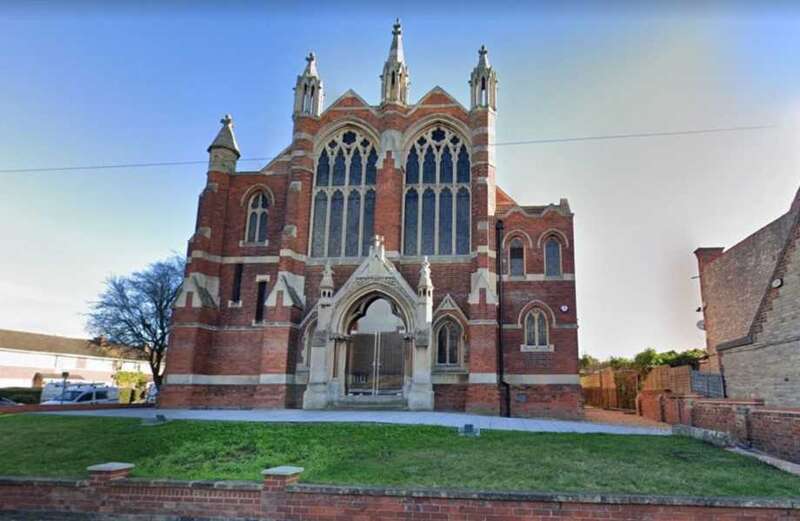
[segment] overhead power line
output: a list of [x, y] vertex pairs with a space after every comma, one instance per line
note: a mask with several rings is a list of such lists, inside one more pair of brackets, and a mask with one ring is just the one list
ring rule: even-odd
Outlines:
[[[778, 125], [759, 125], [757, 126], [741, 126], [733, 127], [640, 133], [603, 135], [542, 139], [526, 140], [493, 143], [492, 146], [512, 146], [561, 143], [593, 141], [631, 139], [722, 133], [759, 130], [774, 128]], [[68, 172], [73, 171], [83, 171], [174, 166], [208, 164], [208, 159], [202, 160], [149, 162], [90, 165], [32, 168], [0, 169], [0, 174], [6, 173]], [[256, 157], [239, 159], [240, 162], [255, 161], [266, 161], [276, 158], [272, 157]]]

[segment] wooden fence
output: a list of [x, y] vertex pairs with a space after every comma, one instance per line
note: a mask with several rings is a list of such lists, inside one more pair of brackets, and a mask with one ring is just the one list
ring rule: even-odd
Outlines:
[[638, 389], [638, 372], [631, 370], [615, 370], [607, 368], [602, 370], [582, 376], [581, 379], [586, 405], [607, 409], [617, 409], [636, 410], [636, 397]]

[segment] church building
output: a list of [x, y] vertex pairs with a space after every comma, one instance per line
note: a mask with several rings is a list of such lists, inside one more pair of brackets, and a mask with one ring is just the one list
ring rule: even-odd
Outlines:
[[[469, 78], [469, 108], [437, 86], [413, 102], [409, 94], [410, 70], [404, 54], [400, 21], [394, 25], [389, 53], [381, 75], [381, 99], [374, 105], [349, 90], [325, 108], [322, 78], [313, 52], [295, 86], [291, 143], [259, 171], [238, 170], [240, 154], [229, 115], [209, 148], [207, 183], [200, 196], [195, 234], [189, 239], [186, 278], [176, 303], [160, 406], [216, 408], [372, 408], [461, 411], [518, 416], [581, 417], [583, 403], [579, 381], [574, 255], [573, 215], [566, 200], [539, 206], [522, 205], [496, 185], [495, 142], [497, 75], [483, 46]], [[510, 173], [536, 182], [537, 171]]]

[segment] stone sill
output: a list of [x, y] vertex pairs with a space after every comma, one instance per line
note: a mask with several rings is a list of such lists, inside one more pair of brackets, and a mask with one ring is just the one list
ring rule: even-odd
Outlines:
[[550, 344], [551, 345], [544, 346], [524, 345], [520, 345], [520, 351], [527, 353], [550, 353], [554, 352], [554, 345]]
[[249, 247], [247, 248], [254, 247], [252, 248], [259, 247], [266, 247], [270, 244], [268, 240], [263, 242], [249, 242], [242, 240], [239, 241], [239, 246], [242, 247]]
[[428, 498], [459, 499], [482, 501], [503, 501], [528, 502], [639, 505], [689, 506], [704, 507], [721, 507], [742, 509], [775, 508], [793, 510], [800, 510], [800, 498], [714, 497], [589, 493], [554, 493], [456, 490], [456, 489], [377, 487], [367, 486], [344, 486], [301, 484], [287, 485], [287, 492], [359, 496], [382, 496]]

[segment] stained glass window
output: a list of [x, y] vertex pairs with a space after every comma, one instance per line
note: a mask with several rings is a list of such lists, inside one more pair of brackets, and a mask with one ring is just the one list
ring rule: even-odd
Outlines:
[[346, 245], [345, 246], [345, 256], [352, 257], [358, 256], [359, 252], [359, 239], [361, 207], [361, 196], [357, 190], [352, 190], [348, 196], [347, 205]]
[[441, 155], [440, 172], [440, 176], [439, 183], [452, 183], [453, 179], [453, 167], [452, 156], [448, 148], [445, 148]]
[[404, 253], [407, 255], [417, 255], [417, 243], [418, 235], [417, 230], [418, 208], [418, 195], [416, 189], [410, 189], [405, 196], [404, 240]]
[[362, 168], [362, 164], [361, 155], [359, 151], [355, 150], [352, 155], [350, 164], [349, 185], [356, 186], [361, 184]]
[[332, 184], [335, 186], [341, 186], [345, 184], [345, 157], [342, 149], [340, 148], [337, 153], [335, 157], [333, 168], [333, 175]]
[[557, 239], [550, 237], [545, 244], [545, 272], [546, 276], [561, 276], [561, 249], [559, 241]]
[[456, 212], [457, 216], [456, 231], [456, 254], [462, 255], [470, 253], [470, 216], [471, 212], [470, 203], [470, 196], [469, 191], [465, 188], [461, 188], [457, 195], [457, 208]]
[[422, 202], [422, 236], [421, 255], [433, 255], [435, 252], [435, 245], [434, 238], [436, 226], [435, 225], [435, 213], [436, 197], [433, 189], [426, 189], [423, 195]]
[[317, 166], [316, 186], [328, 186], [329, 182], [329, 159], [327, 151], [323, 150], [319, 158]]
[[344, 198], [342, 192], [337, 190], [333, 195], [331, 199], [330, 221], [328, 243], [328, 257], [339, 257], [342, 253], [342, 224], [344, 205]]
[[[328, 142], [327, 147], [321, 151], [317, 161], [317, 174], [315, 179], [314, 212], [312, 223], [310, 253], [312, 257], [341, 256], [356, 257], [366, 255], [374, 233], [375, 192], [368, 187], [376, 183], [378, 155], [372, 141], [356, 130], [346, 130]], [[344, 186], [348, 189], [336, 188]], [[333, 163], [331, 172], [331, 158]]]
[[407, 158], [406, 167], [406, 184], [414, 184], [418, 183], [419, 179], [419, 162], [417, 152], [415, 147], [410, 150]]
[[375, 190], [368, 190], [364, 197], [364, 218], [362, 238], [362, 250], [361, 255], [367, 255], [374, 236], [374, 223], [375, 201]]
[[[430, 128], [412, 142], [406, 158], [406, 192], [405, 205], [413, 204], [414, 216], [405, 208], [403, 252], [407, 255], [466, 255], [470, 253], [470, 222], [471, 216], [469, 175], [470, 163], [468, 150], [461, 138], [450, 127], [436, 126]], [[413, 226], [413, 231], [406, 228]], [[417, 200], [420, 195], [423, 201]]]
[[319, 191], [315, 197], [314, 208], [313, 228], [312, 247], [312, 256], [319, 257], [325, 255], [325, 242], [327, 211], [327, 205], [328, 199], [325, 191]]
[[457, 164], [457, 182], [462, 183], [470, 183], [470, 162], [466, 147], [462, 145], [459, 152]]
[[365, 184], [369, 185], [373, 185], [376, 183], [377, 169], [376, 165], [378, 157], [376, 152], [374, 148], [371, 147], [367, 162]]
[[436, 183], [436, 163], [434, 151], [432, 146], [428, 146], [424, 156], [423, 167], [423, 183], [429, 183], [431, 184]]
[[448, 255], [452, 254], [452, 248], [453, 244], [452, 237], [453, 205], [453, 198], [451, 192], [447, 187], [440, 192], [439, 197], [439, 249], [438, 253], [441, 255]]

